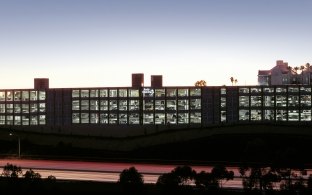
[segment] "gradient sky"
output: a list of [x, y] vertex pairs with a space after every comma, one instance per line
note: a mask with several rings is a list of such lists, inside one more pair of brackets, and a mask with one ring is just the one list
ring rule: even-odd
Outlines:
[[208, 85], [231, 85], [229, 77], [238, 78], [238, 85], [257, 85], [257, 74], [259, 69], [269, 69], [273, 67], [277, 60], [284, 60], [292, 66], [297, 66], [312, 62], [312, 24], [312, 0], [306, 0], [125, 0], [0, 0], [0, 88], [33, 88], [33, 78], [49, 78], [51, 88], [74, 87], [92, 87], [131, 86], [131, 73], [145, 73], [145, 86], [150, 86], [150, 75], [163, 75], [163, 85], [168, 86], [193, 86], [197, 80], [205, 79]]

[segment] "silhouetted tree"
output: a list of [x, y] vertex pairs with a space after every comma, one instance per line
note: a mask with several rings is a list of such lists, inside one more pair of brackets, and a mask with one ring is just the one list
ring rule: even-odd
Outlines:
[[228, 171], [224, 165], [218, 165], [214, 166], [211, 172], [212, 177], [216, 180], [218, 185], [222, 188], [222, 180], [233, 180], [234, 178], [234, 172], [232, 171]]
[[30, 169], [27, 171], [26, 172], [24, 175], [24, 178], [27, 180], [37, 180], [41, 179], [41, 175], [39, 173], [35, 172], [31, 169]]
[[295, 73], [295, 77], [296, 75], [295, 79], [296, 79], [294, 84], [299, 84], [298, 74], [298, 70], [301, 68], [297, 66], [293, 68], [293, 69]]
[[205, 80], [198, 80], [200, 81], [196, 81], [195, 86], [206, 86], [207, 84]]
[[22, 175], [22, 170], [20, 166], [12, 165], [14, 164], [7, 163], [4, 167], [3, 169], [2, 176], [6, 177], [17, 178]]
[[233, 87], [234, 80], [234, 77], [230, 77], [230, 81], [231, 81]]
[[234, 83], [236, 85], [238, 81], [238, 80], [233, 77], [230, 77], [230, 80], [232, 84], [233, 87]]
[[181, 179], [175, 175], [171, 172], [169, 173], [165, 173], [159, 176], [159, 177], [156, 184], [162, 186], [173, 187], [177, 187], [181, 183]]
[[219, 188], [219, 186], [218, 182], [211, 173], [203, 171], [202, 171], [196, 175], [195, 179], [195, 183], [197, 187], [209, 189], [215, 189]]
[[138, 172], [136, 168], [135, 167], [131, 167], [128, 169], [124, 169], [120, 174], [118, 183], [120, 183], [123, 187], [125, 191], [126, 192], [130, 194], [138, 194], [142, 193], [144, 181], [142, 174]]
[[196, 171], [194, 170], [189, 166], [178, 166], [169, 173], [167, 173], [160, 175], [156, 183], [158, 187], [160, 187], [163, 191], [163, 193], [177, 194], [186, 193], [186, 194], [192, 190], [192, 189], [189, 184], [191, 184], [191, 181], [193, 181], [196, 175]]
[[270, 168], [272, 167], [253, 167], [249, 168], [241, 168], [241, 174], [243, 177], [243, 188], [248, 191], [254, 190], [259, 191], [263, 193], [265, 193], [269, 191], [273, 191], [274, 187], [274, 183], [280, 182], [281, 178], [278, 171], [275, 169]]

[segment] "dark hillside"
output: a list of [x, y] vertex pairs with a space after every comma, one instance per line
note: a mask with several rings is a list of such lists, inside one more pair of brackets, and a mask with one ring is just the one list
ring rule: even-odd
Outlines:
[[312, 164], [312, 158], [311, 152], [312, 144], [312, 137], [299, 135], [275, 134], [223, 134], [221, 135], [216, 135], [193, 140], [169, 144], [166, 144], [139, 149], [133, 152], [133, 156], [142, 157], [153, 159], [181, 160], [192, 161], [199, 163], [207, 161], [213, 162], [213, 161], [234, 163], [233, 162], [241, 163], [244, 162], [265, 163], [274, 164], [274, 163], [283, 164]]

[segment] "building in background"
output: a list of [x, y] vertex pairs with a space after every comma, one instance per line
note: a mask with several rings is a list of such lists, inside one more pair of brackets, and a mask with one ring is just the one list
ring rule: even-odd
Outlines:
[[312, 69], [309, 63], [305, 65], [294, 67], [289, 66], [287, 62], [285, 62], [282, 60], [277, 60], [275, 65], [272, 69], [268, 70], [259, 70], [258, 73], [258, 84], [261, 85], [291, 85], [296, 84], [309, 85], [312, 83], [311, 78], [312, 73]]

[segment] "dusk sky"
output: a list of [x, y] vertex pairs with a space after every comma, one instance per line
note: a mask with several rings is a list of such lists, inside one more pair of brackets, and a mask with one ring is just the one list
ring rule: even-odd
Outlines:
[[168, 86], [193, 86], [197, 80], [205, 80], [208, 85], [231, 85], [229, 78], [232, 76], [238, 80], [238, 85], [257, 85], [257, 74], [259, 69], [269, 69], [273, 67], [277, 60], [284, 60], [292, 66], [299, 66], [312, 61], [312, 0], [306, 0], [125, 0], [0, 0], [0, 88], [33, 88], [33, 78], [49, 78], [51, 88], [74, 87], [94, 87], [131, 86], [131, 73], [145, 73], [145, 86], [150, 86], [150, 75], [163, 75], [163, 85]]

